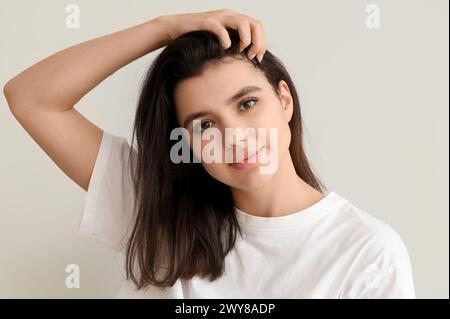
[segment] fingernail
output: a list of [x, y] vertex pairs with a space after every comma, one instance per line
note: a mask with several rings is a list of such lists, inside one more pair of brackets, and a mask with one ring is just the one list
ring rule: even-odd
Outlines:
[[250, 56], [250, 60], [253, 60], [256, 55], [256, 53], [254, 53]]
[[264, 54], [260, 54], [260, 56], [259, 54], [257, 58], [259, 62], [260, 64], [263, 58]]

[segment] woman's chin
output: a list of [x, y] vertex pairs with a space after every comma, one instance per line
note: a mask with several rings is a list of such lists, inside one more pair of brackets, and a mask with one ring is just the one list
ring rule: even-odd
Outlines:
[[245, 173], [241, 172], [234, 173], [232, 177], [231, 176], [232, 181], [229, 185], [234, 188], [244, 190], [255, 189], [260, 187], [267, 183], [273, 176], [269, 174], [260, 174], [258, 167], [254, 167], [245, 171]]

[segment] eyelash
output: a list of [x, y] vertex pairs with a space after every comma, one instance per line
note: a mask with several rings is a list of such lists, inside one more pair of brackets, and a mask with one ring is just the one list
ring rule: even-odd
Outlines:
[[[246, 109], [245, 109], [241, 111], [246, 111], [254, 107], [254, 106], [258, 101], [258, 98], [254, 97], [250, 97], [242, 101], [239, 105], [239, 107], [245, 103], [252, 101], [256, 103], [254, 104], [253, 105], [253, 106], [250, 107]], [[200, 123], [200, 125], [201, 127], [201, 124], [206, 123], [209, 121], [204, 121], [206, 122]], [[207, 129], [205, 129], [201, 128], [201, 132], [202, 132]]]
[[[241, 102], [239, 106], [240, 106], [245, 103], [252, 101], [256, 102], [255, 103], [259, 100], [255, 97], [250, 97]], [[253, 106], [249, 107], [251, 108], [245, 109], [246, 110], [253, 108]]]

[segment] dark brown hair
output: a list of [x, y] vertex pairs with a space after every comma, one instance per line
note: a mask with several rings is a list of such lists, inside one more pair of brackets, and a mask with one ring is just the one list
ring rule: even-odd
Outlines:
[[[235, 244], [237, 232], [241, 232], [235, 213], [230, 187], [211, 177], [200, 163], [173, 163], [170, 159], [170, 149], [176, 141], [170, 140], [170, 131], [179, 126], [176, 119], [173, 93], [177, 84], [186, 79], [200, 74], [208, 63], [215, 63], [226, 57], [244, 57], [247, 53], [247, 48], [239, 54], [239, 37], [237, 31], [228, 29], [232, 45], [228, 49], [224, 49], [215, 35], [207, 31], [202, 30], [186, 33], [171, 42], [157, 57], [150, 66], [142, 86], [135, 117], [132, 144], [136, 136], [136, 159], [132, 170], [135, 199], [135, 223], [126, 248], [126, 271], [127, 279], [131, 278], [138, 289], [151, 285], [161, 287], [173, 286], [178, 279], [190, 279], [195, 275], [215, 280], [223, 274], [225, 257]], [[284, 65], [267, 49], [261, 64], [255, 58], [250, 62], [263, 73], [275, 91], [279, 93], [278, 84], [281, 79], [288, 84], [294, 105], [293, 115], [289, 124], [291, 132], [291, 142], [289, 150], [298, 176], [315, 189], [322, 192], [323, 185], [316, 177], [311, 169], [303, 149], [302, 134], [302, 120], [298, 96], [294, 85]]]

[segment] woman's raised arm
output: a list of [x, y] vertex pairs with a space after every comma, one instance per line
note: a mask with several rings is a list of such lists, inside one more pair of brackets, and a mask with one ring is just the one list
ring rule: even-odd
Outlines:
[[167, 44], [169, 40], [166, 33], [165, 19], [156, 18], [149, 21], [130, 28], [87, 41], [62, 50], [31, 66], [8, 81], [4, 88], [4, 93], [12, 114], [33, 139], [66, 175], [81, 187], [87, 191], [102, 137], [102, 130], [76, 110], [74, 106], [81, 98], [107, 77], [125, 65], [146, 54]]
[[4, 87], [4, 93], [12, 113], [21, 125], [44, 151], [70, 178], [87, 191], [102, 137], [102, 130], [76, 110], [74, 106], [81, 98], [106, 78], [122, 67], [142, 56], [168, 44], [181, 34], [196, 30], [209, 30], [217, 36], [225, 48], [231, 44], [226, 28], [238, 29], [241, 42], [241, 51], [252, 43], [247, 52], [252, 59], [257, 54], [261, 59], [266, 47], [261, 22], [228, 9], [212, 11], [161, 16], [135, 26], [75, 45], [58, 52], [31, 66], [9, 80]]

